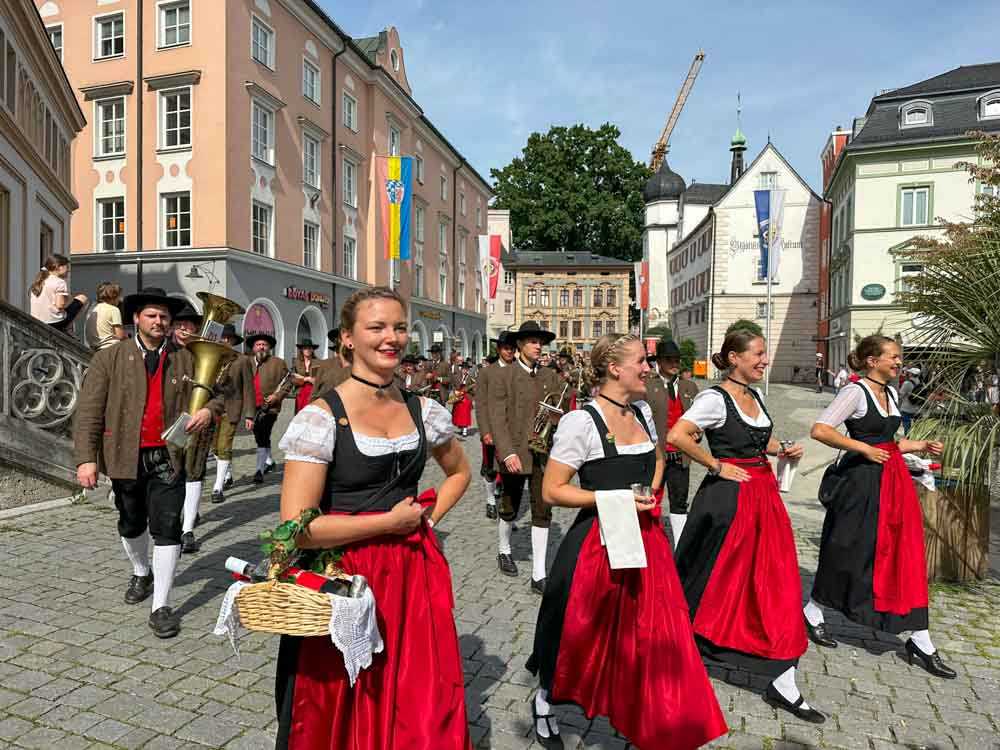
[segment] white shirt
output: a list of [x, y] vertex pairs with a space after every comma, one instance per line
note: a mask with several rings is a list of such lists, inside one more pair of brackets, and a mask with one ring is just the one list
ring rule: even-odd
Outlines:
[[[691, 406], [684, 412], [681, 418], [694, 424], [702, 430], [720, 428], [725, 424], [727, 417], [727, 410], [724, 395], [712, 388], [699, 392]], [[734, 398], [733, 403], [739, 416], [746, 424], [756, 427], [765, 427], [770, 426], [771, 422], [762, 408], [756, 418], [751, 418], [742, 411]]]
[[532, 375], [536, 374], [539, 368], [537, 364], [530, 366], [525, 363], [518, 355], [515, 360], [522, 368], [526, 372]]
[[834, 387], [838, 389], [842, 388], [848, 381], [849, 375], [845, 368], [841, 368], [837, 373], [835, 377], [834, 383]]
[[[601, 439], [596, 423], [588, 411], [580, 409], [566, 413], [561, 419], [555, 433], [553, 446], [550, 452], [550, 458], [577, 470], [586, 462], [601, 459], [605, 457]], [[615, 443], [618, 454], [628, 455], [641, 454], [654, 450], [657, 437], [651, 409], [646, 401], [634, 401], [634, 405], [638, 407], [651, 433], [652, 441], [647, 439], [639, 443], [627, 445]], [[598, 399], [590, 403], [606, 418], [605, 414]]]
[[860, 419], [867, 414], [867, 400], [865, 396], [865, 389], [871, 394], [879, 414], [883, 417], [900, 415], [896, 402], [896, 392], [890, 385], [889, 389], [892, 393], [888, 400], [890, 410], [888, 416], [883, 410], [869, 384], [862, 380], [856, 383], [850, 383], [843, 387], [832, 402], [817, 419], [817, 423], [827, 425], [836, 429], [848, 419]]
[[[308, 405], [293, 418], [279, 444], [287, 460], [311, 463], [332, 463], [337, 427], [336, 419], [332, 414], [316, 405]], [[429, 447], [434, 448], [444, 444], [454, 436], [450, 413], [436, 400], [421, 398], [421, 412], [425, 433]], [[409, 434], [393, 438], [369, 436], [354, 432], [353, 437], [360, 452], [367, 456], [375, 457], [415, 449], [419, 444], [419, 433], [415, 430]]]

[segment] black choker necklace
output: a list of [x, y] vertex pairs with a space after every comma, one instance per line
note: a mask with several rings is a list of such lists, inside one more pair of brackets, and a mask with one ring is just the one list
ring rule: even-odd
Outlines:
[[727, 380], [732, 382], [738, 385], [743, 387], [746, 392], [749, 392], [751, 387], [748, 383], [745, 383], [737, 380], [730, 376], [727, 376]]
[[624, 412], [628, 411], [629, 405], [627, 402], [620, 402], [611, 398], [607, 396], [603, 393], [600, 393], [599, 396], [619, 408]]
[[865, 379], [879, 386], [884, 390], [886, 389], [887, 383], [876, 380], [866, 374]]
[[386, 384], [381, 384], [367, 380], [357, 375], [352, 372], [350, 376], [353, 379], [376, 390], [375, 396], [380, 398], [384, 396], [384, 392], [394, 384], [394, 380], [392, 380]]

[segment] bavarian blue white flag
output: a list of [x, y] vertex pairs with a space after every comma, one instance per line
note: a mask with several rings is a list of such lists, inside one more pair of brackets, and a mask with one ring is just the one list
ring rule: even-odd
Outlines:
[[769, 278], [773, 281], [778, 274], [783, 247], [783, 212], [784, 190], [755, 190], [754, 195], [761, 255], [758, 271], [758, 280]]

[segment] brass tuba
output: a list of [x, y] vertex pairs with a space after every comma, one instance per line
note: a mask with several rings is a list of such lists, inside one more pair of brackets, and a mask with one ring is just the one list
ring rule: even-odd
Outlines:
[[536, 453], [547, 455], [551, 447], [554, 424], [551, 417], [555, 415], [563, 415], [568, 404], [568, 398], [570, 386], [570, 382], [568, 378], [557, 398], [555, 392], [548, 394], [543, 400], [538, 402], [538, 408], [532, 424], [532, 434], [529, 440], [529, 448]]

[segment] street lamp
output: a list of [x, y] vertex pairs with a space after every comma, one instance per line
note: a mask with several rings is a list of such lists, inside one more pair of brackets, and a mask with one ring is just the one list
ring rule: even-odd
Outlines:
[[192, 264], [185, 278], [193, 280], [198, 280], [208, 277], [209, 288], [221, 283], [214, 271], [215, 260], [210, 262]]

